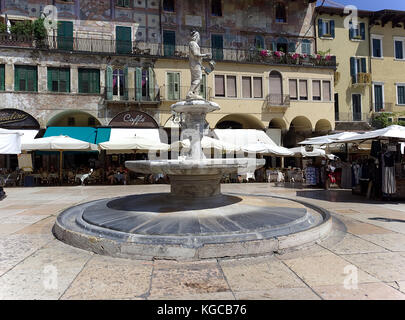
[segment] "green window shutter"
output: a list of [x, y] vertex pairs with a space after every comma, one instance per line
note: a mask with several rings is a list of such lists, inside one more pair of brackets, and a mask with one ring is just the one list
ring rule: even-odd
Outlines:
[[323, 21], [322, 19], [318, 19], [318, 27], [319, 37], [322, 37], [324, 35], [323, 30]]
[[132, 52], [132, 45], [131, 36], [132, 30], [131, 32], [131, 27], [127, 27], [117, 26], [116, 29], [116, 49], [117, 53], [123, 54], [127, 54]]
[[128, 68], [126, 65], [124, 68], [124, 99], [127, 100], [129, 99], [128, 82]]
[[5, 65], [0, 65], [0, 89], [1, 91], [5, 91]]
[[20, 91], [20, 68], [17, 66], [15, 66], [15, 81], [14, 86], [15, 91]]
[[60, 88], [61, 92], [70, 92], [70, 69], [66, 68], [68, 69], [62, 69], [60, 72]]
[[29, 91], [33, 92], [37, 92], [37, 72], [36, 67], [29, 67], [27, 70], [27, 86], [26, 90]]
[[366, 39], [366, 34], [365, 23], [360, 23], [360, 31], [361, 39], [364, 40]]
[[72, 51], [73, 49], [73, 22], [69, 21], [59, 21], [58, 24], [58, 49]]
[[163, 33], [164, 54], [166, 56], [173, 56], [175, 51], [176, 39], [176, 35], [174, 31], [170, 31], [164, 30]]
[[84, 88], [83, 87], [83, 71], [79, 69], [78, 72], [78, 87], [79, 87], [78, 89], [79, 93], [83, 93]]
[[136, 85], [135, 97], [137, 101], [141, 101], [142, 99], [142, 68], [138, 67], [135, 70], [135, 87]]
[[93, 70], [93, 89], [92, 93], [100, 93], [100, 71], [98, 70]]
[[356, 71], [355, 67], [356, 63], [356, 59], [353, 57], [351, 57], [350, 60], [350, 71], [352, 78], [353, 83], [356, 83], [357, 82], [356, 75]]
[[175, 73], [174, 76], [174, 96], [175, 100], [180, 100], [180, 73]]
[[149, 67], [148, 69], [148, 73], [149, 91], [149, 95], [150, 101], [155, 101], [156, 96], [155, 91], [155, 75], [154, 71], [152, 67]]
[[107, 66], [106, 71], [106, 96], [107, 100], [112, 100], [113, 98], [113, 70], [111, 66]]
[[53, 78], [53, 70], [52, 68], [48, 68], [47, 71], [47, 83], [48, 91], [50, 92], [54, 91], [52, 89], [52, 83], [54, 79]]
[[367, 73], [367, 65], [366, 58], [361, 58], [361, 68], [362, 68], [361, 72], [366, 73]]
[[335, 38], [335, 21], [333, 20], [330, 21], [330, 26], [331, 34], [332, 38]]
[[221, 35], [212, 35], [211, 38], [212, 47], [212, 51], [213, 59], [216, 60], [223, 60], [224, 56], [223, 55], [223, 36]]
[[168, 100], [175, 100], [174, 97], [174, 73], [167, 73], [167, 78], [168, 96]]

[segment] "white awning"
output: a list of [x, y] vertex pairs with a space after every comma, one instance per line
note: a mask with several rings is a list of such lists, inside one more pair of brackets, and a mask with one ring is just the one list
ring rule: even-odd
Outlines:
[[21, 152], [21, 140], [22, 134], [15, 130], [0, 129], [0, 154], [20, 154]]
[[251, 129], [215, 129], [214, 134], [218, 139], [241, 147], [243, 151], [249, 153], [253, 153], [268, 154], [278, 156], [291, 156], [294, 154], [287, 149], [283, 147], [278, 146], [265, 132], [259, 130]]
[[37, 150], [44, 151], [87, 151], [98, 150], [96, 145], [83, 141], [71, 138], [67, 136], [52, 136], [50, 137], [35, 139], [21, 145], [21, 149], [29, 151]]

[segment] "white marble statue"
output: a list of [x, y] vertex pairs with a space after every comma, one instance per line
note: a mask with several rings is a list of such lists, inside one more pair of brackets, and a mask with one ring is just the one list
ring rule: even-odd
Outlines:
[[200, 86], [202, 79], [202, 70], [205, 69], [202, 65], [203, 58], [209, 58], [212, 56], [209, 54], [201, 54], [199, 43], [200, 39], [200, 35], [198, 31], [192, 31], [191, 36], [191, 40], [189, 44], [189, 57], [191, 76], [191, 86], [186, 98], [188, 100], [204, 100], [204, 98], [199, 95], [200, 91]]

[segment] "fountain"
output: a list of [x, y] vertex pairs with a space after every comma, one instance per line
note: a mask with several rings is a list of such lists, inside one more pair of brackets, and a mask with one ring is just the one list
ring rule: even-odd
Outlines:
[[[181, 114], [184, 120], [181, 124], [182, 136], [190, 138], [190, 151], [175, 160], [126, 161], [126, 167], [135, 172], [147, 174], [163, 173], [170, 178], [171, 192], [135, 195], [113, 199], [105, 199], [79, 205], [65, 210], [57, 219], [53, 231], [57, 238], [72, 245], [101, 254], [127, 258], [152, 259], [160, 258], [182, 260], [194, 260], [210, 258], [265, 254], [311, 244], [326, 236], [331, 228], [331, 220], [328, 212], [313, 205], [266, 194], [259, 195], [233, 194], [222, 194], [220, 181], [224, 174], [236, 173], [240, 170], [251, 171], [264, 165], [266, 160], [253, 158], [207, 159], [202, 151], [201, 142], [204, 135], [205, 118], [208, 113], [220, 110], [220, 105], [205, 100], [198, 95], [203, 66], [202, 59], [207, 56], [200, 53], [198, 32], [193, 32], [190, 44], [190, 64], [192, 79], [190, 90], [185, 101], [174, 104], [171, 108], [175, 114]], [[215, 65], [211, 61], [209, 73]]]

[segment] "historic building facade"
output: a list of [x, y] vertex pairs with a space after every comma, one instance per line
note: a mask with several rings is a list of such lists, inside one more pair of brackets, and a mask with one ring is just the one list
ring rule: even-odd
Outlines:
[[[210, 128], [240, 128], [271, 129], [273, 136], [291, 145], [314, 132], [325, 133], [334, 129], [334, 75], [336, 63], [332, 55], [316, 56], [316, 41], [314, 22], [315, 1], [301, 0], [294, 1], [234, 0], [230, 1], [212, 0], [197, 1], [163, 0], [100, 0], [51, 1], [29, 0], [12, 1], [2, 0], [0, 9], [4, 25], [0, 38], [0, 109], [15, 109], [23, 111], [35, 118], [42, 129], [51, 126], [108, 126], [116, 116], [124, 112], [131, 112], [129, 123], [140, 125], [142, 117], [151, 116], [159, 127], [169, 127], [174, 125], [170, 108], [172, 103], [185, 98], [190, 81], [187, 44], [190, 31], [195, 29], [200, 32], [202, 52], [211, 52], [216, 64], [215, 70], [204, 77], [201, 91], [206, 99], [220, 103], [222, 110], [207, 117]], [[43, 40], [33, 35], [18, 35], [18, 30], [24, 20], [34, 21], [49, 14], [53, 7], [57, 9], [57, 20]]]

